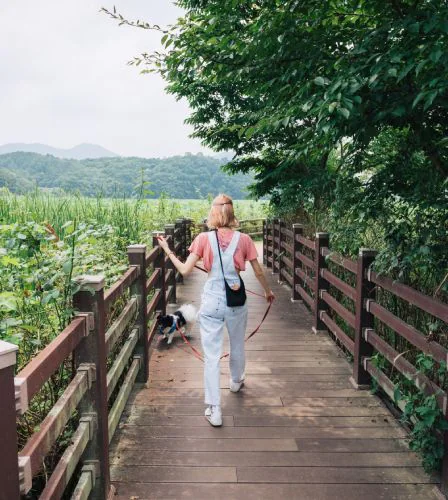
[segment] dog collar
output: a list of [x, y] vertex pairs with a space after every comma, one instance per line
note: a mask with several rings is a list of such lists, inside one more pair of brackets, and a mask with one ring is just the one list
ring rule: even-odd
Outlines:
[[[175, 322], [168, 332], [168, 335], [172, 333], [176, 330], [177, 326], [177, 322]], [[159, 329], [159, 334], [161, 335], [165, 335], [165, 333], [162, 326], [160, 326]]]

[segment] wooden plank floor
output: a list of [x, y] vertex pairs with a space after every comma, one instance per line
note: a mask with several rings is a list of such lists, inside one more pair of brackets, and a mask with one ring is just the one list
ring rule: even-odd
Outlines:
[[[276, 277], [270, 277], [277, 299], [261, 331], [247, 343], [246, 385], [239, 394], [230, 394], [228, 388], [228, 360], [222, 360], [222, 380], [224, 424], [222, 428], [212, 428], [204, 418], [202, 363], [189, 354], [178, 337], [169, 349], [160, 343], [151, 355], [149, 384], [135, 388], [112, 444], [111, 475], [119, 499], [269, 499], [426, 499], [440, 498], [433, 478], [428, 477], [420, 466], [420, 460], [407, 448], [405, 432], [379, 400], [368, 392], [354, 390], [349, 383], [350, 367], [341, 352], [325, 334], [314, 335], [311, 331], [311, 316], [303, 305], [290, 302], [290, 291], [276, 283]], [[205, 275], [197, 271], [178, 290], [178, 303], [190, 302], [199, 305]], [[266, 308], [261, 298], [249, 296], [249, 332], [257, 324]], [[244, 277], [247, 287], [256, 290], [261, 289], [249, 270]], [[200, 346], [198, 325], [193, 332], [193, 344]]]

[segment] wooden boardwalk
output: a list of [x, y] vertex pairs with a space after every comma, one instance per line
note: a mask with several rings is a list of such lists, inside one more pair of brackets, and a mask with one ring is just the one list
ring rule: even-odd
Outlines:
[[[302, 304], [290, 302], [290, 291], [278, 285], [274, 276], [271, 280], [277, 300], [260, 332], [247, 343], [246, 385], [239, 394], [228, 393], [228, 360], [222, 360], [222, 379], [224, 424], [222, 428], [212, 428], [204, 418], [202, 363], [189, 354], [178, 337], [169, 349], [161, 343], [152, 353], [150, 364], [150, 381], [146, 387], [136, 386], [112, 444], [111, 455], [111, 476], [119, 499], [263, 499], [426, 499], [440, 498], [434, 480], [423, 472], [418, 458], [406, 446], [406, 433], [378, 398], [365, 391], [354, 391], [349, 382], [350, 366], [341, 352], [326, 334], [314, 335], [311, 331], [311, 316]], [[178, 303], [192, 302], [199, 305], [202, 286], [206, 276], [197, 271], [178, 288]], [[249, 331], [257, 324], [265, 309], [264, 300], [249, 295]], [[260, 290], [253, 275], [249, 270], [244, 277], [248, 288]], [[195, 326], [193, 344], [200, 346], [198, 326]]]

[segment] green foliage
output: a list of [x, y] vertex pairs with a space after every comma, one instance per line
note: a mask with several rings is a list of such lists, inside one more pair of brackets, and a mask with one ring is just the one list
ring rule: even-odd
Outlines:
[[[411, 377], [406, 377], [396, 372], [393, 374], [394, 384], [393, 402], [402, 409], [402, 421], [411, 427], [409, 447], [421, 456], [423, 466], [428, 473], [439, 470], [444, 453], [443, 433], [448, 430], [448, 423], [439, 404], [440, 399], [444, 396], [445, 392], [435, 386], [427, 388], [429, 392], [416, 388], [415, 381], [419, 375], [424, 375], [431, 380], [435, 378], [444, 381], [446, 376], [446, 363], [437, 364], [432, 357], [419, 352], [415, 358], [416, 373]], [[387, 370], [387, 364], [385, 358], [377, 352], [372, 358], [373, 364], [383, 372]], [[378, 382], [374, 379], [371, 384], [375, 393], [379, 388]]]
[[[198, 222], [207, 216], [211, 200], [173, 200], [164, 195], [156, 200], [144, 200], [146, 186], [143, 180], [138, 190], [140, 198], [128, 199], [85, 198], [80, 196], [56, 196], [36, 190], [24, 196], [11, 194], [6, 189], [0, 190], [0, 338], [19, 346], [17, 369], [21, 369], [65, 328], [74, 315], [72, 296], [79, 288], [74, 278], [81, 274], [103, 274], [107, 288], [118, 279], [128, 267], [126, 248], [131, 243], [151, 243], [151, 232], [180, 217], [188, 217]], [[54, 405], [73, 376], [71, 359], [66, 359], [30, 403], [30, 409], [18, 421], [19, 448], [23, 446]], [[44, 473], [34, 478], [32, 495], [37, 496], [67, 445], [77, 425], [77, 415], [74, 415], [45, 460]], [[235, 201], [236, 214], [242, 218], [257, 218], [264, 215], [264, 203], [251, 201]], [[110, 309], [109, 323], [121, 312], [124, 303], [121, 297]], [[125, 334], [111, 354], [107, 362], [111, 362], [124, 341]]]
[[[283, 204], [282, 191], [292, 192], [291, 183], [302, 192], [298, 200], [322, 198], [331, 203], [336, 173], [326, 161], [335, 148], [342, 147], [346, 154], [358, 155], [385, 127], [410, 128], [416, 149], [422, 152], [438, 175], [445, 177], [448, 171], [446, 131], [448, 71], [447, 39], [448, 31], [446, 2], [436, 0], [421, 2], [346, 1], [318, 2], [279, 1], [239, 2], [237, 9], [233, 2], [180, 0], [179, 4], [187, 11], [175, 25], [163, 30], [162, 44], [166, 52], [143, 55], [134, 59], [133, 64], [147, 63], [150, 71], [159, 71], [168, 83], [168, 90], [180, 98], [186, 98], [193, 110], [188, 122], [194, 126], [194, 135], [216, 150], [234, 150], [237, 156], [227, 169], [242, 172], [252, 167], [256, 174], [255, 193], [264, 194], [275, 190]], [[139, 28], [154, 29], [154, 26], [139, 24]], [[114, 17], [124, 21], [115, 13], [109, 13]]]
[[[73, 313], [71, 299], [76, 286], [72, 277], [82, 274], [103, 274], [109, 287], [127, 268], [126, 248], [129, 244], [140, 243], [151, 244], [153, 230], [159, 230], [177, 218], [188, 217], [200, 223], [206, 217], [210, 206], [210, 200], [172, 200], [162, 195], [158, 200], [87, 198], [76, 196], [57, 197], [37, 191], [25, 196], [12, 195], [6, 191], [0, 191], [0, 338], [20, 345], [19, 363], [20, 367], [46, 345], [66, 326]], [[251, 201], [235, 201], [236, 214], [242, 218], [256, 218], [264, 215], [264, 203]]]
[[66, 192], [76, 192], [88, 196], [157, 198], [163, 193], [175, 198], [184, 199], [205, 198], [209, 193], [215, 196], [222, 191], [237, 199], [243, 199], [248, 196], [247, 187], [252, 181], [252, 176], [240, 174], [230, 176], [223, 173], [221, 167], [224, 161], [199, 154], [189, 154], [164, 159], [126, 158], [119, 157], [82, 160], [61, 159], [48, 155], [18, 152], [0, 155], [0, 187], [7, 187], [10, 191], [21, 194], [32, 190], [37, 187], [53, 190], [62, 190]]
[[384, 2], [379, 0], [290, 1], [224, 2], [216, 0], [180, 0], [185, 13], [174, 25], [163, 28], [140, 22], [132, 23], [116, 12], [106, 12], [120, 22], [162, 32], [163, 51], [137, 57], [130, 63], [145, 66], [144, 71], [160, 73], [168, 83], [168, 91], [188, 101], [192, 112], [188, 121], [194, 128], [194, 135], [216, 151], [234, 150], [236, 156], [224, 167], [228, 171], [255, 174], [251, 191], [256, 196], [270, 195], [273, 208], [278, 215], [300, 213], [302, 221], [307, 218], [310, 231], [331, 230], [335, 249], [354, 256], [360, 246], [373, 246], [381, 251], [378, 268], [431, 293], [443, 293], [448, 287], [441, 284], [440, 270], [447, 270], [448, 199], [447, 194], [448, 156], [448, 5], [441, 0]]

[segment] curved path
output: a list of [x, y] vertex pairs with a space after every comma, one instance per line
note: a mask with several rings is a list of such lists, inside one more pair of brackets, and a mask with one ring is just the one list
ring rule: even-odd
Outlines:
[[[150, 363], [150, 382], [145, 386], [135, 387], [111, 448], [111, 474], [119, 499], [266, 499], [345, 499], [439, 499], [434, 478], [428, 477], [421, 468], [419, 459], [406, 446], [406, 432], [376, 397], [365, 391], [355, 391], [349, 383], [350, 367], [343, 354], [325, 334], [314, 335], [311, 331], [311, 316], [301, 303], [291, 303], [289, 290], [277, 284], [276, 277], [271, 277], [277, 299], [262, 329], [247, 345], [246, 385], [239, 394], [228, 393], [228, 360], [222, 360], [222, 379], [224, 426], [214, 429], [203, 418], [202, 363], [189, 354], [179, 337], [168, 350], [162, 343], [153, 350]], [[199, 270], [178, 287], [178, 302], [199, 304], [204, 275]], [[249, 330], [254, 329], [265, 309], [264, 300], [249, 295]], [[247, 287], [259, 291], [259, 286], [250, 270], [244, 276]], [[193, 343], [200, 347], [198, 326], [195, 326]]]

